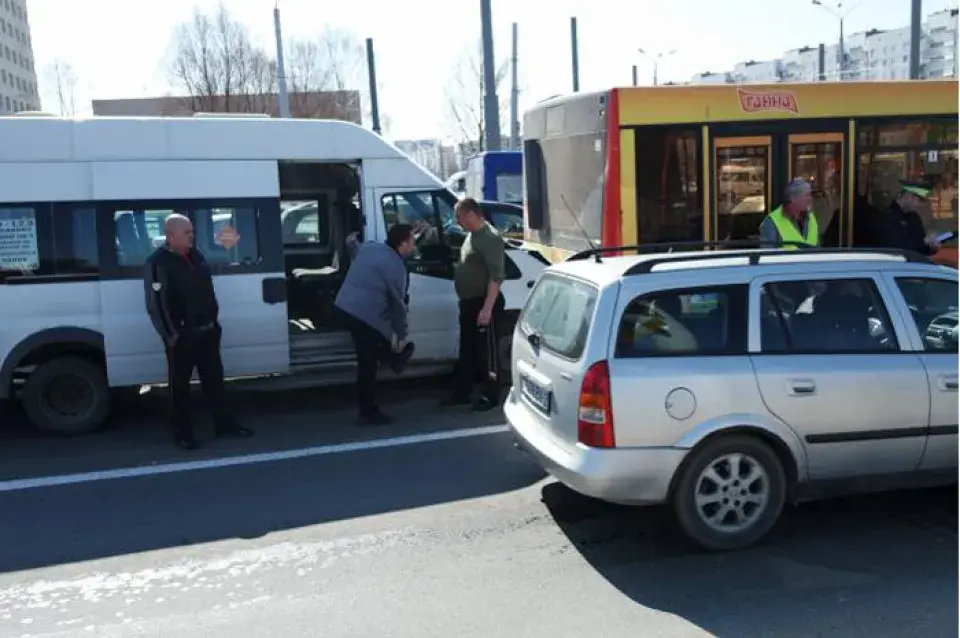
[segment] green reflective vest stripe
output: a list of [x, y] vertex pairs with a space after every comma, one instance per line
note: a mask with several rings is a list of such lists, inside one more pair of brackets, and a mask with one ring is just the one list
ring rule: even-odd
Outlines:
[[[819, 244], [819, 233], [816, 215], [811, 212], [807, 213], [806, 236], [802, 236], [794, 223], [783, 214], [782, 207], [779, 207], [769, 214], [769, 218], [774, 224], [778, 231], [781, 241], [785, 243], [790, 242], [807, 244], [812, 247], [817, 247]], [[782, 248], [786, 250], [797, 250], [799, 246], [793, 245], [784, 245]]]

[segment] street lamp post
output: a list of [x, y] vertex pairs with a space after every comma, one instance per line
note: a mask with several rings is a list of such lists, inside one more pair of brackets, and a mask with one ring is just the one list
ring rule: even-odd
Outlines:
[[280, 17], [279, 0], [275, 0], [274, 22], [277, 63], [278, 112], [281, 118], [291, 118], [289, 97], [286, 82], [283, 42]]
[[658, 71], [660, 62], [665, 58], [673, 55], [677, 52], [676, 48], [667, 52], [662, 52], [654, 54], [649, 53], [641, 48], [637, 51], [651, 60], [653, 64], [653, 85], [658, 86]]
[[824, 3], [824, 0], [811, 0], [813, 5], [821, 8], [837, 18], [839, 22], [838, 62], [839, 74], [839, 79], [842, 81], [846, 72], [846, 54], [844, 42], [844, 22], [846, 17], [852, 12], [855, 7], [851, 7], [844, 10], [843, 0], [836, 0], [834, 7]]

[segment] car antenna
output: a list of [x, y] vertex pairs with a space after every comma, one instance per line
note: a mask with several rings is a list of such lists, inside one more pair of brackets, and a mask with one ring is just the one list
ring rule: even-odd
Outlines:
[[600, 246], [595, 245], [577, 219], [575, 213], [565, 197], [561, 192], [560, 197], [571, 218], [579, 230], [590, 247], [596, 263], [602, 263], [601, 254], [599, 250]]

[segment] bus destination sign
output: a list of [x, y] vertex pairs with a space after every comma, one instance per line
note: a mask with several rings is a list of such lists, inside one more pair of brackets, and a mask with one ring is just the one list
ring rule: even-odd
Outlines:
[[795, 94], [789, 91], [749, 91], [742, 89], [737, 89], [741, 107], [744, 112], [751, 113], [770, 111], [778, 111], [799, 114], [798, 104]]

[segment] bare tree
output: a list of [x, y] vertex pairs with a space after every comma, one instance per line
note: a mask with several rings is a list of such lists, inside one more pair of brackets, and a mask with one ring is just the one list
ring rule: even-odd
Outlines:
[[77, 82], [77, 78], [72, 65], [60, 58], [56, 58], [47, 70], [51, 82], [54, 86], [60, 114], [64, 116], [72, 116], [76, 115], [75, 95]]
[[363, 108], [357, 93], [365, 84], [364, 48], [359, 38], [349, 31], [327, 25], [318, 38], [311, 40], [292, 41], [287, 48], [286, 61], [288, 85], [291, 92], [291, 112], [301, 117], [339, 117], [361, 120]]
[[189, 109], [193, 111], [244, 112], [252, 110], [249, 98], [256, 71], [263, 71], [258, 65], [258, 51], [251, 41], [246, 27], [231, 16], [222, 3], [213, 15], [207, 15], [196, 9], [191, 20], [178, 26], [175, 32], [173, 46], [175, 51], [170, 70], [175, 87], [184, 93]]
[[326, 26], [321, 34], [318, 41], [320, 45], [322, 62], [327, 74], [330, 90], [356, 90], [363, 86], [366, 76], [366, 56], [364, 43], [352, 32], [333, 26]]
[[[174, 35], [170, 75], [175, 88], [184, 95], [184, 111], [278, 113], [277, 92], [278, 69], [275, 59], [263, 48], [254, 44], [246, 27], [231, 16], [222, 3], [211, 16], [196, 10], [190, 21], [179, 26]], [[360, 119], [360, 109], [355, 70], [362, 61], [362, 47], [356, 37], [346, 31], [328, 27], [319, 38], [312, 40], [291, 40], [285, 46], [285, 76], [292, 117]]]
[[[484, 95], [485, 91], [482, 44], [478, 43], [463, 53], [456, 63], [447, 88], [448, 100], [448, 114], [456, 137], [472, 151], [477, 152], [485, 149]], [[498, 107], [501, 132], [508, 130], [504, 128], [509, 119], [509, 98], [507, 82], [510, 72], [510, 60], [504, 60], [495, 65], [495, 84], [498, 95]]]

